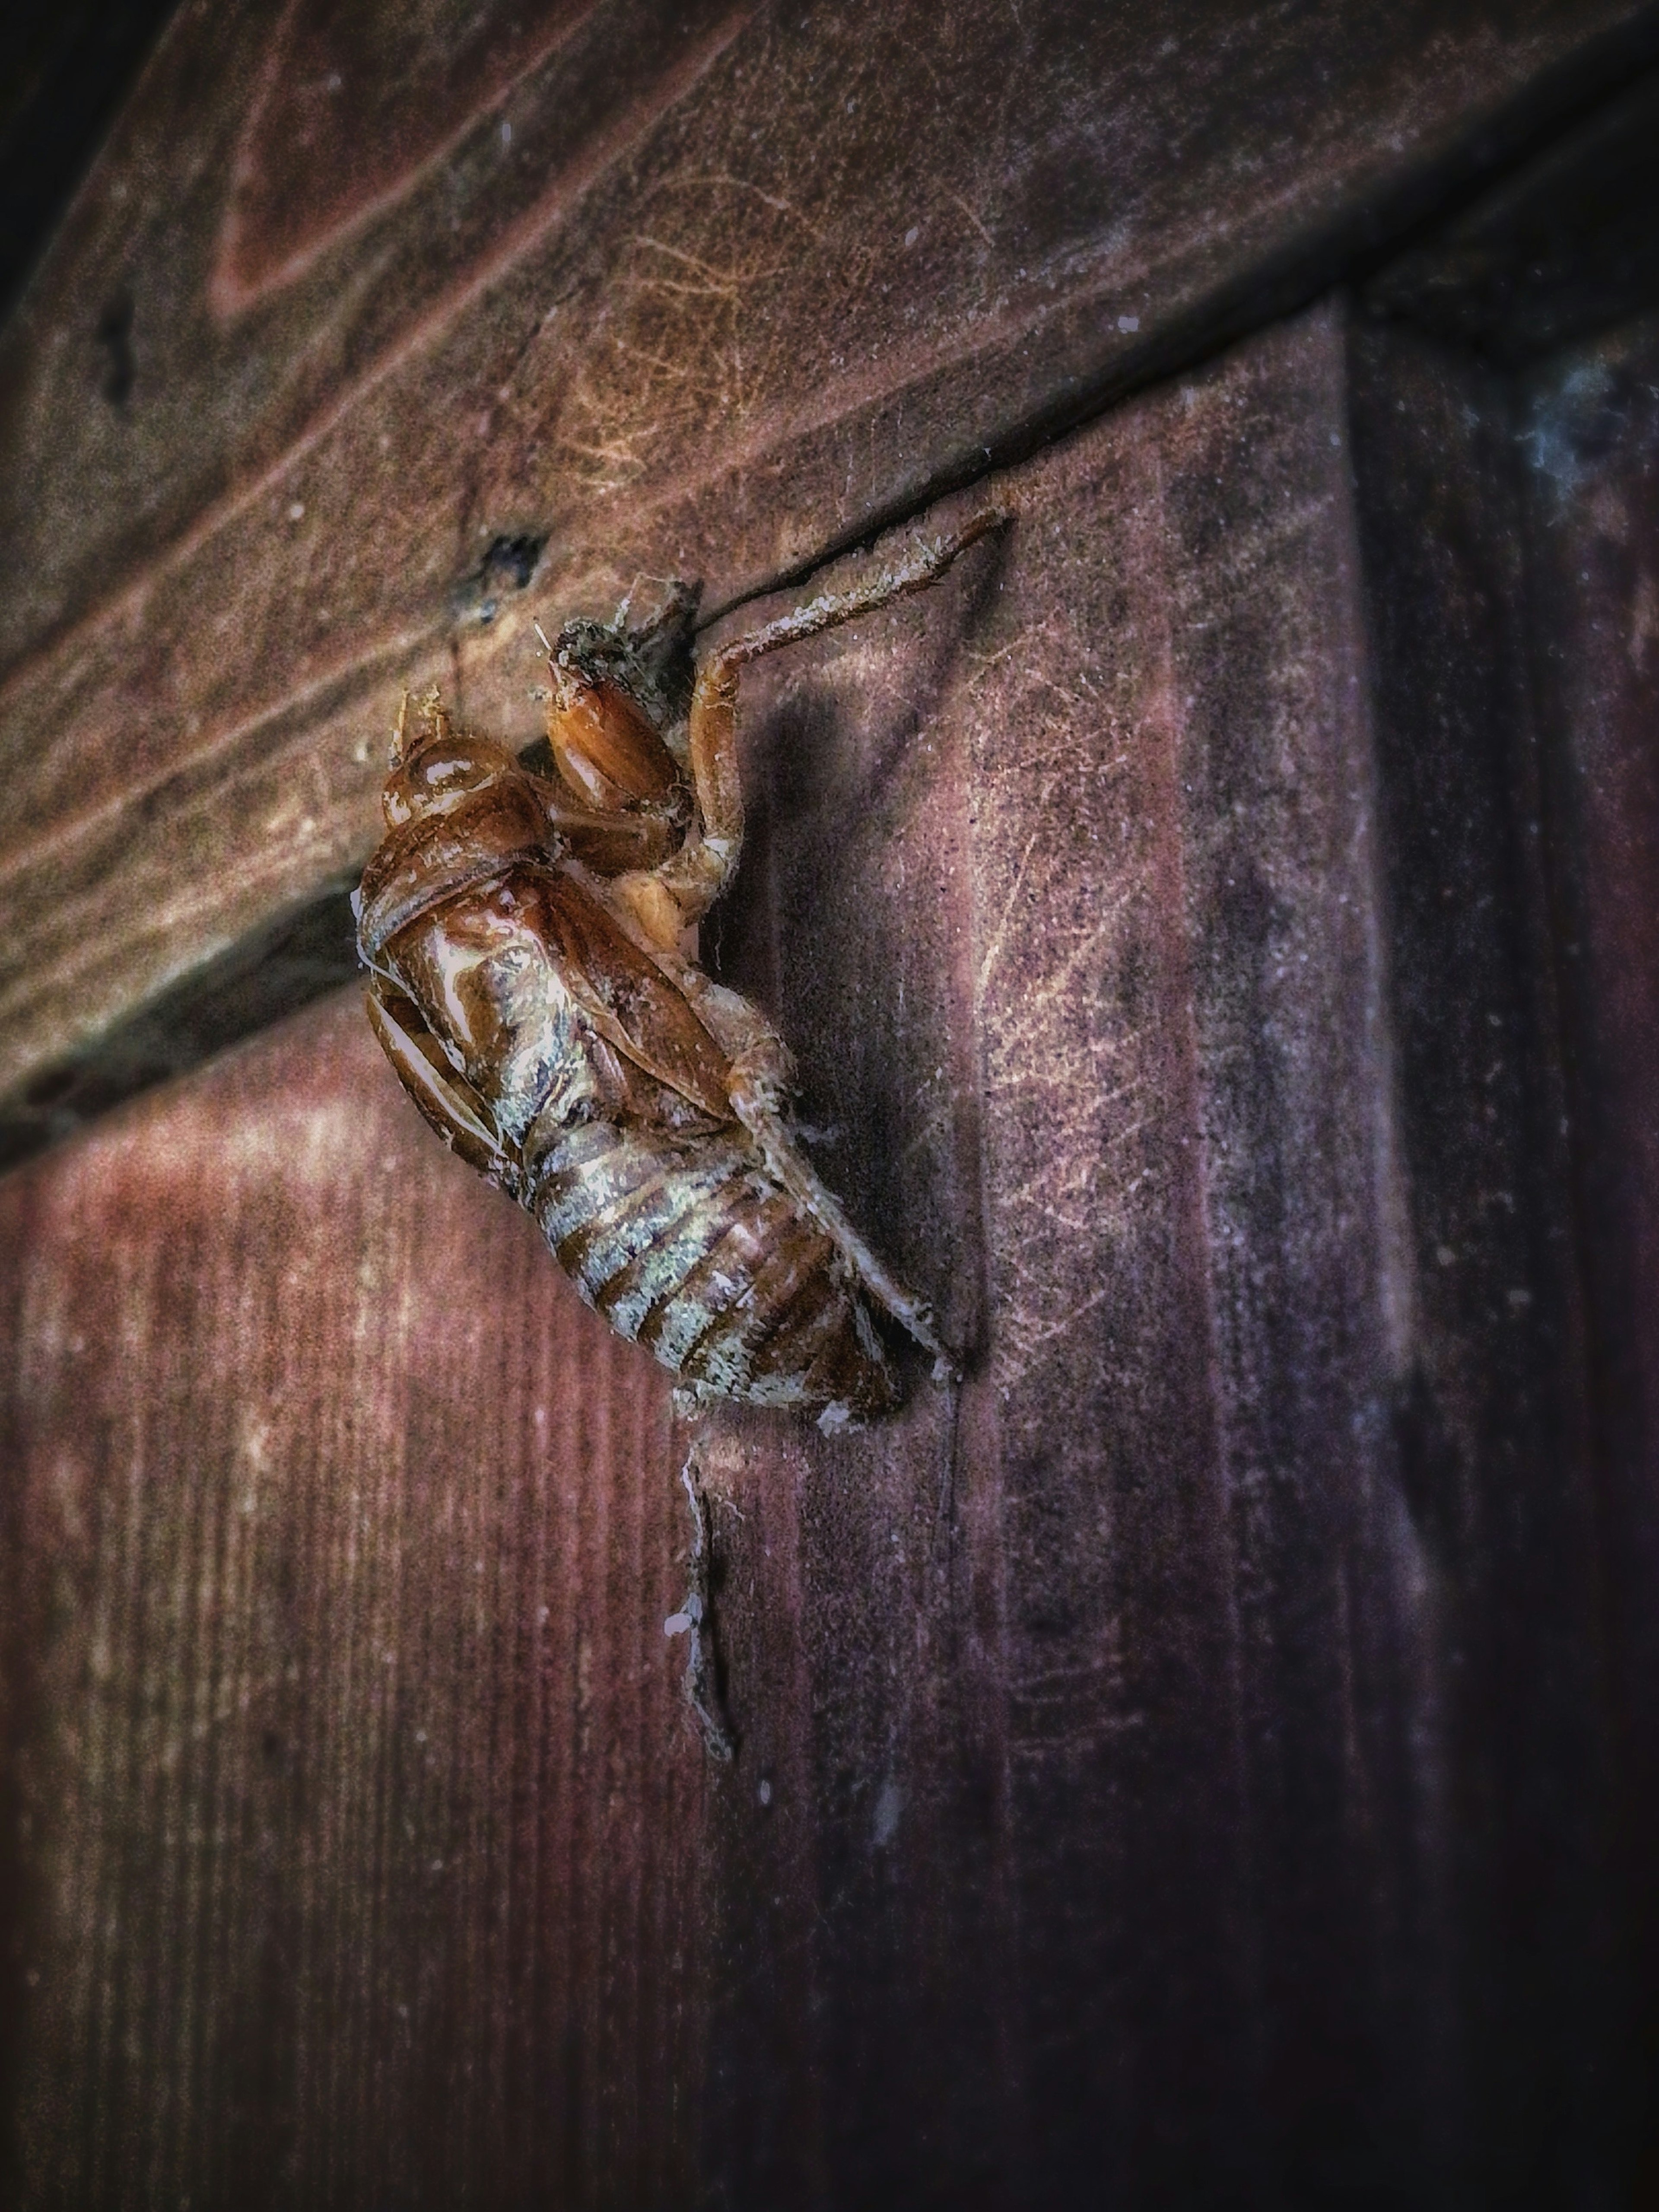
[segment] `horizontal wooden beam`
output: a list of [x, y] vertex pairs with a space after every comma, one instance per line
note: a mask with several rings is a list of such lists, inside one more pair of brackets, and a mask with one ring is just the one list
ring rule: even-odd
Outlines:
[[[533, 615], [605, 604], [640, 570], [699, 577], [712, 610], [777, 583], [1332, 283], [1659, 52], [1659, 9], [1624, 0], [1540, 0], [1500, 29], [1486, 7], [1438, 7], [1402, 23], [1363, 6], [1299, 5], [1267, 19], [1200, 3], [1139, 17], [1080, 4], [963, 5], [938, 21], [636, 0], [489, 53], [403, 58], [411, 106], [384, 113], [372, 82], [328, 71], [312, 14], [246, 5], [179, 15], [1, 347], [0, 755], [9, 802], [0, 825], [0, 1132], [27, 1146], [155, 1055], [132, 1038], [331, 899], [372, 842], [384, 734], [402, 684], [441, 676], [471, 711], [522, 744], [535, 734]], [[488, 561], [501, 544], [542, 549], [528, 587]], [[333, 155], [359, 179], [355, 198], [318, 180]], [[304, 90], [340, 76], [333, 108]]]

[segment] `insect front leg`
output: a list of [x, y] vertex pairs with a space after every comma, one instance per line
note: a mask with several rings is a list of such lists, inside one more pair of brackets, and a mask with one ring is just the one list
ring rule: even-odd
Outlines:
[[937, 539], [913, 539], [893, 560], [878, 567], [873, 576], [842, 592], [825, 593], [712, 653], [699, 666], [690, 707], [689, 733], [691, 770], [699, 823], [680, 851], [655, 871], [657, 880], [672, 894], [688, 926], [700, 920], [728, 885], [739, 859], [744, 830], [744, 808], [738, 754], [738, 698], [740, 670], [754, 659], [872, 612], [935, 584], [963, 551], [1010, 518], [1006, 510], [989, 507]]
[[681, 849], [653, 872], [656, 883], [672, 898], [683, 928], [696, 925], [724, 891], [737, 867], [744, 835], [744, 808], [737, 740], [739, 662], [728, 648], [705, 662], [697, 673], [690, 714], [689, 744], [697, 819]]
[[796, 1146], [784, 1115], [794, 1087], [794, 1062], [787, 1047], [760, 1009], [736, 991], [714, 983], [696, 969], [689, 969], [684, 987], [701, 1022], [713, 1035], [729, 1060], [728, 1094], [732, 1113], [754, 1139], [771, 1175], [839, 1249], [867, 1294], [933, 1357], [939, 1380], [956, 1376], [958, 1364], [939, 1338], [928, 1305], [903, 1287], [878, 1258], [848, 1219], [838, 1201]]
[[796, 1147], [779, 1112], [742, 1093], [734, 1084], [732, 1109], [757, 1144], [770, 1174], [793, 1197], [842, 1253], [866, 1292], [933, 1358], [936, 1380], [951, 1380], [960, 1374], [959, 1364], [940, 1339], [927, 1304], [907, 1290], [886, 1268], [848, 1220], [839, 1202]]

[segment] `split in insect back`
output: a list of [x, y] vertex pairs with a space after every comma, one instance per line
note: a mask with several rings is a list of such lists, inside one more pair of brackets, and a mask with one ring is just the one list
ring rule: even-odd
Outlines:
[[448, 1145], [533, 1212], [576, 1289], [623, 1335], [653, 1352], [695, 1406], [726, 1400], [799, 1409], [832, 1430], [890, 1410], [897, 1388], [871, 1310], [888, 1315], [931, 1355], [941, 1379], [956, 1371], [927, 1307], [890, 1274], [793, 1141], [786, 1119], [793, 1074], [788, 1048], [757, 1006], [708, 976], [685, 947], [738, 866], [744, 823], [737, 740], [739, 672], [746, 663], [923, 589], [1005, 518], [991, 509], [938, 539], [913, 539], [860, 587], [819, 598], [693, 662], [690, 589], [672, 585], [650, 618], [572, 622], [550, 647], [551, 775], [528, 768], [500, 743], [456, 728], [435, 691], [404, 703], [383, 799], [387, 833], [366, 868], [359, 899], [359, 950], [372, 972], [369, 1017], [405, 1089]]

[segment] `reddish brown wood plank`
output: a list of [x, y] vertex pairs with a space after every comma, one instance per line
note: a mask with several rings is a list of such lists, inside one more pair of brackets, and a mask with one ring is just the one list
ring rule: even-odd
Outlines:
[[696, 2049], [686, 2008], [694, 1971], [686, 1851], [702, 1782], [684, 1735], [661, 1621], [683, 1588], [665, 1390], [568, 1295], [528, 1221], [457, 1175], [391, 1088], [353, 994], [4, 1188], [11, 1318], [7, 1584], [25, 1620], [27, 1735], [12, 1771], [31, 1907], [15, 1967], [26, 1988], [11, 2091], [27, 2201], [262, 2203], [668, 2201], [684, 2176]]
[[[1468, 2117], [1435, 2068], [1449, 1998], [1432, 1963], [1399, 1987], [1390, 1961], [1400, 1919], [1444, 1929], [1447, 1899], [1432, 1848], [1442, 1786], [1435, 1717], [1445, 1668], [1386, 1411], [1412, 1363], [1402, 1194], [1390, 1113], [1370, 739], [1347, 457], [1345, 339], [1321, 316], [1120, 416], [1018, 477], [1019, 520], [994, 586], [964, 574], [912, 613], [828, 645], [789, 674], [752, 742], [769, 767], [766, 867], [729, 929], [741, 973], [786, 1006], [841, 1143], [865, 1217], [901, 1227], [894, 1161], [940, 1152], [978, 1154], [979, 1187], [937, 1182], [935, 1249], [986, 1251], [988, 1364], [965, 1391], [953, 1544], [933, 1520], [949, 1457], [948, 1408], [923, 1401], [876, 1448], [805, 1440], [775, 1462], [749, 1431], [720, 1455], [735, 1503], [732, 1581], [757, 1624], [802, 1623], [781, 1650], [739, 1653], [738, 1694], [779, 1769], [774, 1837], [727, 1844], [719, 1924], [744, 1930], [728, 2009], [750, 2024], [714, 2147], [737, 2201], [1071, 2202], [1080, 2179], [1126, 2203], [1332, 2185], [1340, 2169], [1409, 2193]], [[951, 1045], [894, 936], [968, 960], [972, 1046]], [[966, 1058], [980, 1068], [975, 1128], [929, 1113], [934, 1069]], [[940, 681], [922, 765], [887, 734]], [[957, 875], [904, 863], [921, 819]], [[760, 1973], [748, 1898], [776, 1897]], [[757, 2137], [757, 2078], [793, 2118]], [[811, 2038], [766, 2071], [769, 2023]], [[947, 597], [966, 627], [948, 657], [939, 632]], [[858, 1047], [876, 998], [880, 1048]]]
[[[1526, 741], [1499, 576], [1425, 550], [1438, 628], [1409, 636], [1379, 753], [1349, 453], [1350, 358], [1339, 322], [1318, 316], [1116, 417], [1017, 478], [1020, 517], [994, 584], [962, 574], [921, 610], [815, 650], [750, 733], [771, 787], [763, 854], [726, 939], [740, 973], [788, 1010], [863, 1218], [902, 1232], [894, 1160], [979, 1157], [979, 1195], [928, 1169], [933, 1249], [986, 1252], [988, 1363], [964, 1395], [955, 1548], [931, 1524], [948, 1455], [945, 1408], [921, 1401], [878, 1449], [807, 1439], [775, 1460], [753, 1431], [721, 1448], [741, 1637], [790, 1636], [737, 1650], [737, 1694], [775, 1795], [770, 1837], [732, 1824], [718, 1858], [729, 2076], [714, 2086], [714, 2156], [737, 2201], [1073, 2202], [1080, 2178], [1130, 2203], [1370, 2190], [1382, 2202], [1425, 2202], [1454, 2172], [1478, 2193], [1537, 2172], [1617, 2172], [1619, 2026], [1595, 1886], [1609, 1832], [1589, 1496], [1573, 1436], [1571, 1295], [1536, 1152], [1551, 1091], [1527, 939]], [[933, 1071], [964, 1057], [890, 947], [972, 944], [973, 1124], [929, 1113]], [[1424, 494], [1410, 471], [1455, 456], [1468, 395], [1400, 385], [1423, 427], [1368, 456], [1407, 532]], [[1384, 889], [1384, 865], [1414, 869], [1426, 824], [1454, 840], [1470, 896], [1445, 943]], [[930, 771], [892, 746], [921, 684]], [[906, 860], [921, 820], [962, 878]], [[1513, 1216], [1492, 1194], [1506, 1174], [1523, 1195]]]
[[[377, 730], [398, 676], [453, 636], [465, 646], [468, 691], [495, 718], [532, 734], [527, 609], [477, 631], [477, 562], [503, 531], [548, 539], [538, 606], [605, 598], [639, 568], [701, 574], [714, 604], [763, 584], [1139, 378], [1334, 270], [1345, 251], [1655, 34], [1652, 11], [1629, 0], [1531, 0], [1496, 23], [1486, 9], [1261, 10], [1218, 23], [1203, 0], [1152, 20], [1062, 4], [954, 8], [947, 22], [623, 0], [606, 10], [489, 12], [483, 45], [444, 6], [398, 26], [395, 70], [349, 58], [307, 92], [320, 18], [258, 8], [182, 10], [0, 362], [9, 493], [0, 537], [11, 669], [0, 703], [10, 803], [0, 842], [0, 913], [15, 957], [0, 1018], [0, 1091], [96, 1035], [138, 1001], [328, 879], [365, 837]], [[386, 86], [424, 83], [454, 46], [453, 95], [410, 117], [401, 172], [387, 150]], [[349, 198], [291, 192], [281, 161], [347, 143], [361, 154]], [[136, 374], [128, 400], [107, 402], [99, 328], [129, 299]], [[58, 878], [102, 897], [65, 919], [44, 887]], [[291, 201], [300, 228], [255, 239]], [[189, 876], [188, 912], [156, 895]]]

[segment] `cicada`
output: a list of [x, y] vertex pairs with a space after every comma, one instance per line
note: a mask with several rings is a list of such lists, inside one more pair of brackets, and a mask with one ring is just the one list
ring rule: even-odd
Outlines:
[[403, 702], [382, 799], [386, 833], [366, 867], [356, 904], [371, 1023], [402, 1084], [446, 1144], [531, 1212], [580, 1294], [622, 1335], [649, 1349], [696, 1403], [728, 1400], [801, 1409], [830, 1429], [882, 1413], [896, 1402], [896, 1378], [870, 1310], [890, 1316], [950, 1375], [955, 1366], [927, 1307], [885, 1268], [798, 1147], [788, 1121], [793, 1071], [787, 1045], [758, 1006], [708, 975], [694, 954], [696, 926], [732, 880], [744, 821], [737, 744], [739, 672], [750, 661], [924, 588], [1002, 518], [990, 510], [944, 538], [915, 541], [860, 587], [819, 598], [694, 661], [690, 589], [671, 586], [650, 617], [568, 623], [549, 649], [548, 774], [490, 738], [459, 728], [435, 690]]

